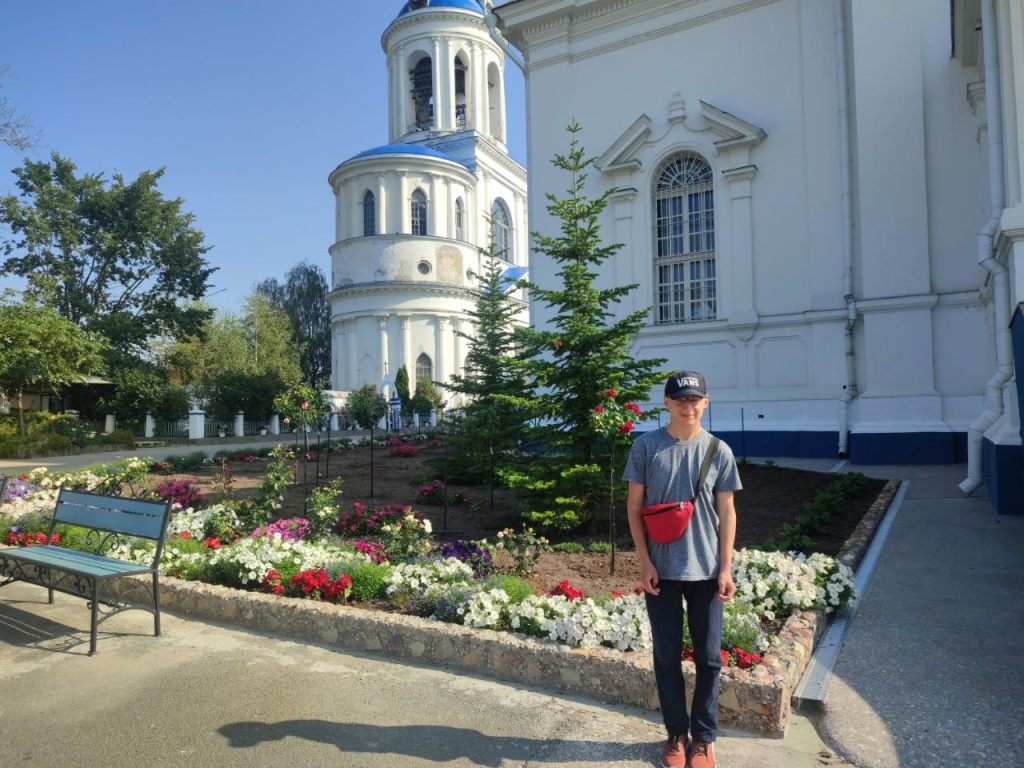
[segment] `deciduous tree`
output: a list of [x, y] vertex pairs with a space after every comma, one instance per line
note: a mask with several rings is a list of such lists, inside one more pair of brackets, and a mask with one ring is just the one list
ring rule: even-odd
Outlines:
[[0, 197], [0, 221], [11, 232], [2, 245], [7, 258], [0, 267], [0, 274], [21, 276], [27, 280], [26, 294], [86, 330], [104, 337], [114, 351], [141, 356], [149, 340], [162, 334], [172, 336], [197, 335], [211, 311], [195, 303], [208, 289], [210, 275], [216, 270], [203, 259], [208, 250], [202, 232], [195, 228], [193, 215], [184, 211], [182, 199], [166, 199], [156, 187], [165, 170], [145, 171], [130, 183], [117, 173], [110, 182], [95, 174], [78, 175], [75, 164], [54, 152], [49, 162], [26, 161], [14, 171], [20, 194]]
[[25, 434], [23, 393], [28, 388], [45, 389], [58, 392], [64, 387], [102, 371], [102, 343], [73, 323], [63, 318], [50, 308], [15, 301], [13, 292], [6, 292], [0, 299], [0, 389], [15, 399], [19, 413], [19, 429]]
[[274, 304], [283, 308], [291, 321], [293, 341], [301, 351], [299, 360], [303, 379], [309, 386], [322, 387], [330, 376], [331, 347], [330, 328], [330, 310], [326, 300], [328, 285], [322, 269], [315, 265], [304, 261], [297, 264], [288, 271], [283, 285], [273, 278], [265, 280], [256, 285], [255, 290], [264, 295]]

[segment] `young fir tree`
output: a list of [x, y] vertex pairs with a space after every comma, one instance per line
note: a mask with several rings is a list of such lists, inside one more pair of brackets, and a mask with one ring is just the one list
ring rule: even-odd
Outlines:
[[395, 386], [396, 394], [400, 397], [403, 413], [411, 398], [410, 391], [410, 380], [408, 371], [405, 365], [402, 365], [397, 372], [395, 378]]
[[[462, 373], [451, 375], [447, 390], [467, 396], [467, 403], [449, 438], [454, 450], [449, 462], [449, 475], [465, 482], [480, 482], [489, 479], [493, 457], [509, 457], [516, 451], [521, 434], [522, 418], [518, 405], [530, 394], [520, 347], [515, 338], [517, 315], [522, 312], [523, 302], [509, 293], [514, 286], [504, 274], [505, 264], [495, 252], [493, 239], [488, 249], [480, 251], [484, 261], [482, 275], [471, 274], [479, 283], [479, 292], [474, 310], [468, 312], [474, 326], [474, 334], [458, 332], [467, 342], [467, 352]], [[482, 451], [480, 446], [488, 446], [488, 451]]]
[[594, 163], [579, 145], [579, 124], [570, 124], [570, 153], [556, 156], [552, 163], [570, 174], [571, 180], [565, 199], [548, 194], [548, 210], [562, 225], [558, 237], [534, 232], [534, 250], [549, 257], [558, 267], [558, 288], [528, 283], [535, 307], [546, 306], [552, 313], [546, 328], [522, 328], [517, 335], [530, 355], [529, 369], [537, 389], [525, 404], [534, 423], [533, 436], [549, 455], [508, 479], [532, 508], [526, 515], [544, 527], [560, 529], [576, 528], [591, 519], [602, 492], [604, 473], [594, 461], [606, 454], [606, 437], [594, 428], [593, 415], [596, 407], [607, 401], [611, 389], [617, 404], [645, 400], [663, 377], [664, 359], [638, 360], [630, 349], [635, 335], [646, 325], [650, 308], [639, 310], [617, 319], [613, 308], [638, 285], [615, 286], [607, 279], [600, 288], [597, 281], [603, 265], [617, 254], [623, 244], [604, 245], [601, 240], [599, 220], [614, 189], [592, 199], [585, 195], [586, 168]]

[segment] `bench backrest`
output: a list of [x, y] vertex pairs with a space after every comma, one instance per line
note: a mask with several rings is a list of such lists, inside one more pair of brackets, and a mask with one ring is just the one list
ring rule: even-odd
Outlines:
[[57, 524], [73, 525], [94, 530], [154, 540], [157, 544], [156, 558], [158, 562], [171, 510], [171, 501], [163, 502], [146, 501], [129, 498], [107, 496], [81, 491], [61, 489], [50, 528], [51, 536]]

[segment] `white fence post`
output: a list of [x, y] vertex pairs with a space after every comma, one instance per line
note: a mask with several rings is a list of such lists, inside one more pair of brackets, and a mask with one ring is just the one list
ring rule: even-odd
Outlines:
[[115, 430], [116, 426], [116, 419], [114, 414], [108, 414], [105, 416], [104, 433], [109, 434]]
[[437, 413], [436, 409], [431, 409], [429, 416], [429, 423], [431, 427], [437, 427]]
[[275, 435], [280, 435], [280, 416], [277, 414], [272, 414], [270, 421], [270, 434]]
[[144, 434], [145, 438], [150, 439], [155, 436], [155, 419], [149, 414], [145, 415]]
[[237, 412], [235, 418], [234, 433], [236, 437], [244, 436], [244, 412]]
[[195, 440], [203, 439], [205, 436], [205, 412], [197, 408], [189, 413], [189, 440]]

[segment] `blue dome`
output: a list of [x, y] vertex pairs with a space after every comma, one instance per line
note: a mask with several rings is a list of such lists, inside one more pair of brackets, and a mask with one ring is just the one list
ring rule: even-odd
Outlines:
[[[399, 18], [412, 10], [417, 10], [420, 8], [457, 8], [483, 14], [483, 8], [481, 3], [476, 0], [426, 0], [424, 1], [419, 3], [406, 3], [398, 15]], [[410, 8], [410, 5], [419, 6], [419, 8]]]
[[446, 154], [431, 148], [419, 145], [399, 143], [385, 145], [366, 150], [345, 161], [342, 165], [357, 159], [375, 156], [386, 155], [411, 154], [440, 159], [456, 163], [464, 167], [469, 168], [466, 164], [461, 162]]

